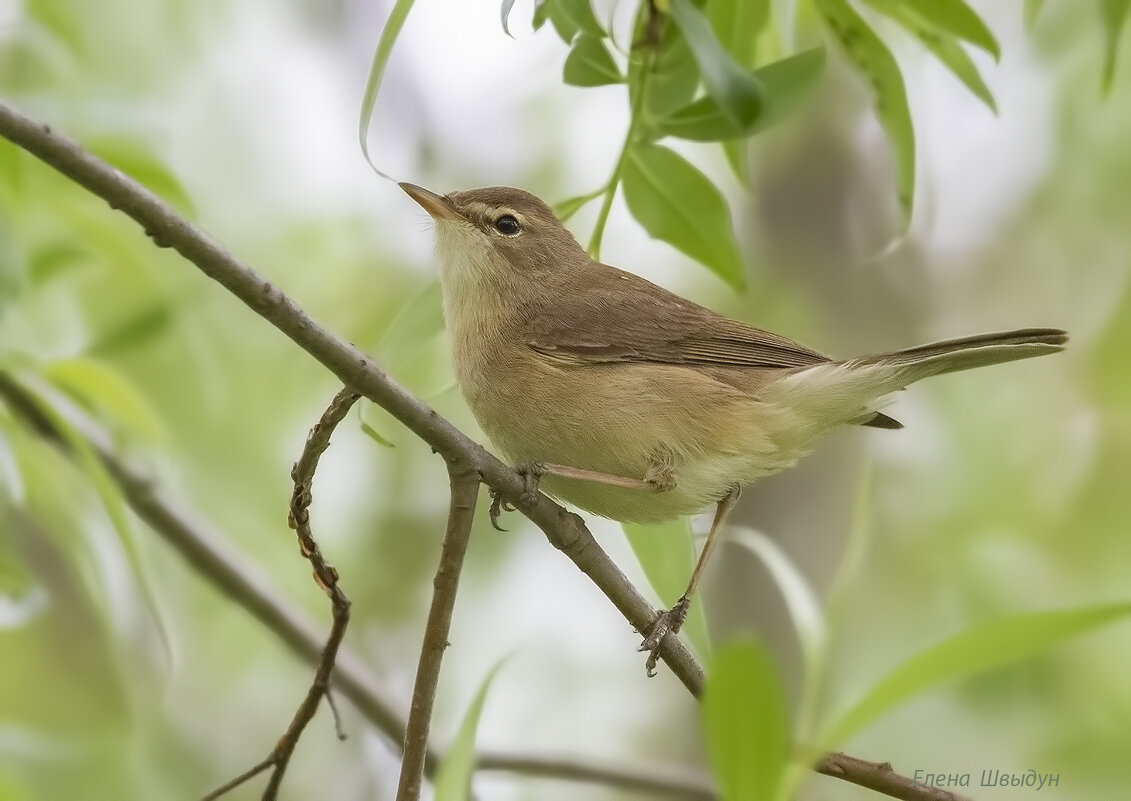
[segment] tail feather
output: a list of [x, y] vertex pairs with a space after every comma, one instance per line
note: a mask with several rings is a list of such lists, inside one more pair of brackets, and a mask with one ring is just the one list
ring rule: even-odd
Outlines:
[[866, 356], [850, 360], [844, 364], [851, 367], [884, 366], [895, 368], [888, 383], [895, 384], [887, 391], [892, 391], [927, 377], [1059, 352], [1065, 348], [1067, 333], [1058, 329], [1033, 328], [1004, 332], [984, 334], [932, 343], [903, 350]]
[[938, 342], [898, 351], [870, 355], [844, 361], [823, 363], [793, 372], [781, 380], [767, 386], [765, 393], [767, 398], [794, 409], [807, 409], [810, 419], [819, 419], [829, 424], [853, 423], [882, 428], [900, 428], [898, 421], [878, 411], [876, 407], [883, 397], [927, 377], [1048, 354], [1064, 350], [1068, 334], [1058, 329], [1034, 328], [978, 335]]

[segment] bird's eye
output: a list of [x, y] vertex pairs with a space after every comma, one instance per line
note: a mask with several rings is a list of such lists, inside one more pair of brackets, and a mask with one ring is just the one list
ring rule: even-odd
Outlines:
[[513, 236], [518, 234], [521, 230], [520, 225], [515, 217], [509, 214], [501, 215], [494, 223], [494, 226], [499, 233], [508, 236]]

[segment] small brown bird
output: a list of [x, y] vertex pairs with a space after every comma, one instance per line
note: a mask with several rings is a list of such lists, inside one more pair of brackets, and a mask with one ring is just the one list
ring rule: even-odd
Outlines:
[[718, 504], [714, 521], [686, 591], [673, 608], [659, 616], [640, 647], [650, 652], [650, 673], [662, 638], [680, 627], [723, 520], [743, 485], [793, 465], [828, 430], [849, 423], [897, 430], [902, 424], [877, 410], [885, 396], [925, 377], [1062, 351], [1066, 332], [1044, 327], [978, 335], [846, 360], [832, 358], [781, 336], [723, 317], [633, 274], [593, 261], [542, 200], [520, 188], [492, 187], [439, 195], [406, 182], [400, 186], [435, 219], [445, 317], [458, 384], [478, 422], [502, 455], [538, 479], [547, 493], [598, 515], [624, 522], [657, 522], [699, 511], [710, 503]]

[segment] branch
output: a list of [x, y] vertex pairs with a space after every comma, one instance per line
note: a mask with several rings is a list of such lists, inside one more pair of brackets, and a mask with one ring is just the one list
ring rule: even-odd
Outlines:
[[434, 579], [434, 593], [427, 621], [413, 692], [403, 750], [403, 758], [396, 801], [416, 801], [419, 797], [424, 773], [432, 711], [443, 655], [449, 643], [448, 638], [457, 589], [475, 511], [480, 483], [475, 473], [457, 464], [448, 464], [451, 495], [449, 513], [440, 559]]
[[840, 753], [825, 755], [815, 770], [819, 773], [844, 780], [903, 801], [970, 801], [970, 799], [937, 787], [917, 784], [910, 778], [894, 772], [892, 765], [886, 762], [880, 763], [866, 761]]
[[[525, 493], [525, 480], [379, 369], [364, 353], [322, 328], [267, 279], [236, 259], [202, 230], [188, 222], [147, 189], [90, 154], [71, 141], [0, 103], [0, 134], [135, 220], [158, 247], [171, 247], [208, 276], [217, 281], [350, 387], [384, 408], [449, 462], [467, 464], [484, 482], [536, 524], [554, 547], [562, 551], [606, 596], [637, 631], [645, 631], [658, 614], [597, 543], [580, 518], [540, 493]], [[680, 637], [667, 636], [660, 645], [660, 656], [695, 698], [701, 695], [704, 677], [702, 668]], [[817, 770], [856, 783], [857, 774], [835, 766], [827, 755]], [[922, 801], [936, 801], [939, 796], [925, 793], [917, 797]]]
[[359, 397], [353, 390], [343, 389], [338, 393], [310, 432], [299, 460], [294, 464], [291, 474], [294, 485], [289, 508], [288, 522], [298, 537], [300, 554], [312, 564], [314, 581], [331, 600], [332, 626], [316, 666], [315, 675], [306, 696], [296, 711], [288, 728], [267, 757], [247, 771], [203, 797], [202, 801], [213, 801], [269, 768], [272, 773], [263, 795], [263, 801], [274, 801], [291, 757], [305, 728], [313, 718], [322, 699], [326, 697], [332, 710], [339, 739], [345, 739], [338, 714], [329, 691], [331, 673], [349, 621], [351, 603], [338, 583], [338, 573], [324, 558], [314, 538], [310, 525], [309, 507], [312, 500], [312, 482], [321, 456], [328, 447], [332, 433]]
[[593, 784], [632, 791], [646, 797], [675, 798], [684, 801], [715, 801], [718, 797], [710, 780], [694, 773], [669, 767], [651, 766], [644, 768], [628, 768], [618, 764], [603, 764], [598, 760], [523, 756], [481, 753], [476, 763], [477, 771], [503, 771], [515, 774]]

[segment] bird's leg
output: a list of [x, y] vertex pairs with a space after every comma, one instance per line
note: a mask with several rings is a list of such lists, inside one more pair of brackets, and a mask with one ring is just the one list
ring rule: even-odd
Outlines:
[[[622, 488], [661, 491], [654, 480], [650, 480], [651, 468], [644, 479], [633, 478], [563, 465], [548, 463], [539, 463], [535, 466], [540, 469], [540, 475], [551, 475], [609, 485]], [[670, 489], [672, 486], [666, 486], [662, 489]]]
[[[656, 453], [643, 479], [639, 479], [553, 463], [535, 462], [518, 465], [514, 469], [524, 478], [523, 502], [531, 502], [539, 488], [542, 476], [549, 475], [604, 484], [617, 487], [662, 492], [670, 491], [676, 485], [671, 457], [665, 453]], [[490, 495], [492, 500], [489, 513], [493, 528], [504, 531], [498, 524], [499, 515], [505, 511], [513, 511], [513, 506], [506, 502], [496, 490], [490, 489]]]
[[715, 515], [709, 533], [685, 591], [671, 610], [660, 612], [638, 650], [650, 652], [645, 666], [649, 677], [654, 676], [659, 656], [659, 648], [663, 640], [669, 633], [674, 634], [678, 632], [686, 619], [691, 601], [701, 577], [703, 571], [718, 541], [718, 534], [724, 520], [739, 498], [741, 488], [736, 485], [731, 487], [727, 495], [718, 501]]

